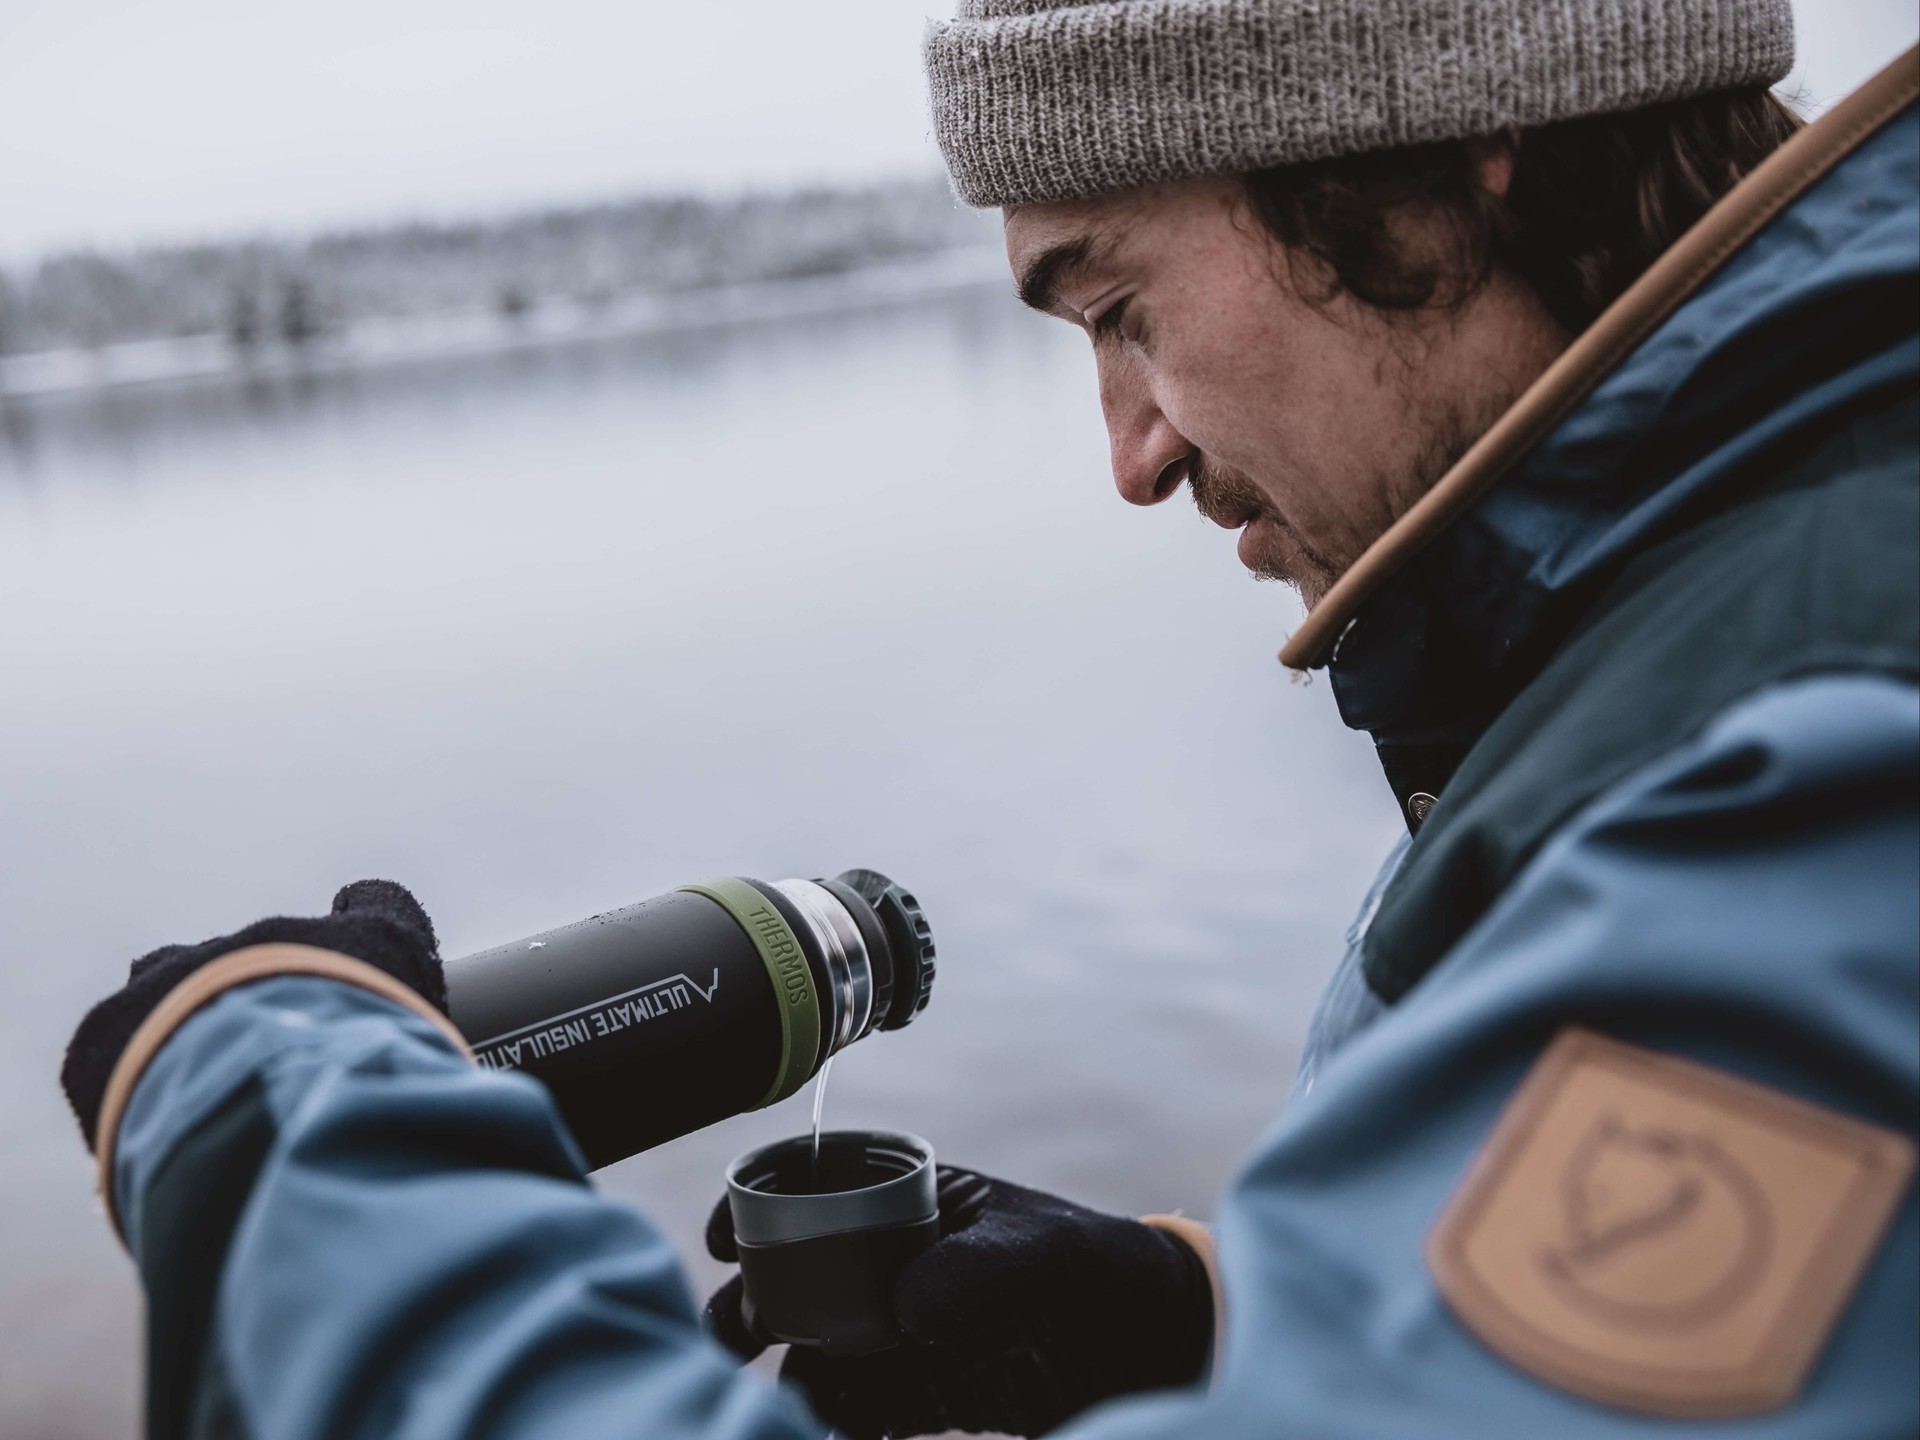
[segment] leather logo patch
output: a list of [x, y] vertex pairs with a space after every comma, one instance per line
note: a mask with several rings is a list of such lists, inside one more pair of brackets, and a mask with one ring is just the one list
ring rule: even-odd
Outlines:
[[1575, 1394], [1631, 1409], [1675, 1416], [1737, 1415], [1775, 1409], [1796, 1394], [1875, 1249], [1915, 1167], [1911, 1140], [1700, 1064], [1569, 1028], [1552, 1042], [1509, 1103], [1429, 1241], [1427, 1259], [1442, 1294], [1461, 1321], [1494, 1351], [1521, 1368]]

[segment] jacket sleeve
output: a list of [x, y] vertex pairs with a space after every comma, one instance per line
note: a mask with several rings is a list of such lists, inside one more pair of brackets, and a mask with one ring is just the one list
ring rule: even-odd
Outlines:
[[786, 1440], [823, 1431], [797, 1400], [735, 1364], [701, 1334], [685, 1281], [668, 1243], [639, 1213], [596, 1194], [547, 1094], [532, 1080], [473, 1067], [432, 1025], [389, 1000], [335, 980], [281, 976], [228, 991], [189, 1019], [155, 1056], [129, 1100], [114, 1153], [114, 1203], [149, 1298], [149, 1436], [334, 1440], [338, 1437], [648, 1437], [652, 1440]]
[[1721, 1440], [1912, 1436], [1920, 1428], [1920, 1205], [1909, 1182], [1797, 1397], [1774, 1411], [1732, 1419], [1659, 1418], [1577, 1397], [1483, 1346], [1449, 1308], [1426, 1264], [1426, 1244], [1505, 1106], [1554, 1036], [1569, 1025], [1702, 1064], [1911, 1138], [1920, 1108], [1920, 694], [1896, 679], [1835, 675], [1798, 680], [1749, 698], [1700, 735], [1595, 801], [1547, 845], [1484, 918], [1413, 991], [1333, 1052], [1306, 1093], [1298, 1093], [1225, 1200], [1218, 1228], [1228, 1322], [1220, 1378], [1210, 1394], [1119, 1405], [1086, 1417], [1071, 1432], [1088, 1440], [1204, 1435], [1214, 1440], [1441, 1435], [1568, 1440], [1692, 1433]]

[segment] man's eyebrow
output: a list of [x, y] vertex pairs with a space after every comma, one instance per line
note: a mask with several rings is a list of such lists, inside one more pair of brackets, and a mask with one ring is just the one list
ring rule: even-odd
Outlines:
[[1059, 308], [1061, 287], [1079, 272], [1089, 267], [1096, 260], [1096, 246], [1093, 237], [1084, 236], [1049, 247], [1029, 264], [1018, 279], [1017, 293], [1021, 301], [1030, 308], [1046, 313], [1053, 313]]

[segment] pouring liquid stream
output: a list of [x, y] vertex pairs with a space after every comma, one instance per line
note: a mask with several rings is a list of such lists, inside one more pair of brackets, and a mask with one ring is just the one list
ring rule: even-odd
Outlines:
[[815, 1081], [812, 1115], [812, 1137], [810, 1171], [810, 1186], [817, 1194], [819, 1187], [818, 1174], [824, 1105], [827, 1082], [835, 1057], [830, 1056], [822, 1065]]

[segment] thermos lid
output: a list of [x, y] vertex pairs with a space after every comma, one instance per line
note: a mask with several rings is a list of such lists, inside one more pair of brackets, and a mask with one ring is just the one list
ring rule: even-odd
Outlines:
[[883, 929], [891, 961], [888, 1003], [883, 1014], [877, 1015], [875, 1029], [894, 1030], [910, 1024], [927, 1006], [935, 976], [935, 948], [929, 923], [916, 898], [888, 876], [869, 869], [855, 869], [842, 872], [833, 883], [845, 885], [868, 903]]
[[820, 1170], [831, 1179], [865, 1178], [871, 1182], [823, 1193], [809, 1193], [812, 1159], [812, 1135], [790, 1137], [741, 1155], [727, 1169], [729, 1203], [737, 1241], [747, 1245], [774, 1245], [852, 1231], [921, 1223], [938, 1215], [934, 1152], [928, 1141], [903, 1133], [844, 1130], [824, 1132], [821, 1137]]

